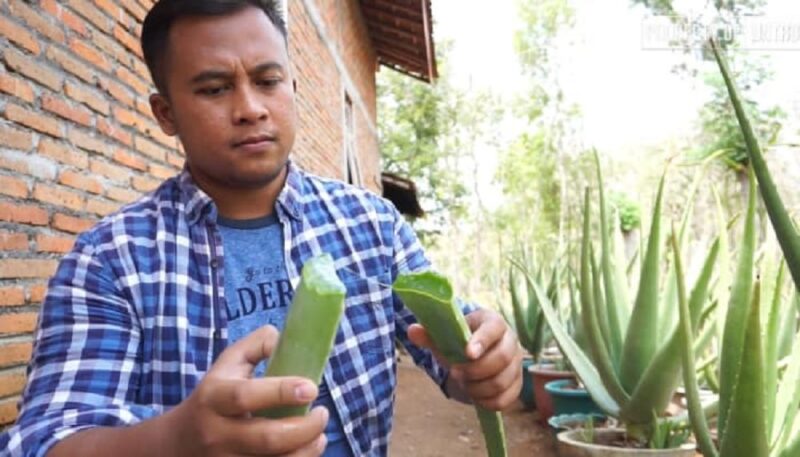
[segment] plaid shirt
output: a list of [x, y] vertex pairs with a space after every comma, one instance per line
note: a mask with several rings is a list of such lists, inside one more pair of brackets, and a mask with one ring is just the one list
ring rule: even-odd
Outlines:
[[[77, 431], [91, 427], [130, 425], [158, 415], [187, 398], [227, 344], [222, 242], [216, 224], [216, 208], [209, 196], [196, 186], [186, 170], [149, 195], [115, 213], [78, 238], [72, 252], [63, 258], [52, 281], [42, 310], [17, 423], [0, 436], [0, 447], [9, 456], [43, 456], [54, 444]], [[394, 354], [395, 337], [407, 347], [415, 361], [442, 387], [447, 373], [428, 353], [409, 344], [406, 331], [415, 318], [387, 287], [400, 273], [430, 268], [414, 233], [391, 203], [361, 189], [310, 175], [290, 164], [286, 183], [274, 208], [283, 227], [286, 267], [291, 284], [296, 288], [304, 261], [317, 254], [330, 252], [348, 290], [345, 311], [324, 376], [341, 418], [346, 435], [356, 455], [386, 456], [392, 423], [396, 368]]]

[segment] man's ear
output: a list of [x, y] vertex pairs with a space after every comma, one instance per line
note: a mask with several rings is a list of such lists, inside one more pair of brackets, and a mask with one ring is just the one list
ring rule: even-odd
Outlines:
[[169, 136], [173, 136], [177, 134], [177, 129], [170, 103], [166, 96], [159, 93], [150, 94], [149, 101], [152, 112], [158, 122], [160, 127], [165, 134]]

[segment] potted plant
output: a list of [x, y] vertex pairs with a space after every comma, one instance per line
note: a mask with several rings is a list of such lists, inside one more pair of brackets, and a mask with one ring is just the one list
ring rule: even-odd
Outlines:
[[[782, 320], [790, 322], [792, 330], [796, 332], [797, 313], [792, 302], [780, 300], [781, 269], [777, 275], [777, 283], [766, 313], [761, 310], [760, 280], [754, 282], [755, 222], [755, 192], [751, 192], [737, 269], [725, 321], [720, 358], [718, 438], [714, 440], [700, 403], [698, 382], [693, 370], [684, 370], [684, 380], [692, 427], [703, 455], [709, 457], [720, 455], [727, 457], [788, 457], [800, 455], [800, 340], [796, 336], [782, 378], [778, 363], [781, 332], [777, 330]], [[800, 237], [776, 190], [724, 58], [712, 40], [711, 46], [720, 68], [747, 144], [748, 152], [754, 173], [750, 173], [751, 189], [757, 176], [760, 191], [795, 285], [795, 301], [800, 287]], [[684, 366], [692, 366], [694, 362], [693, 340], [685, 300], [681, 296], [682, 355]], [[762, 315], [767, 318], [766, 332], [761, 326]]]
[[[590, 350], [588, 355], [565, 330], [554, 308], [540, 287], [534, 287], [545, 317], [560, 347], [596, 403], [608, 416], [616, 418], [624, 428], [616, 430], [596, 429], [595, 437], [607, 444], [617, 442], [619, 449], [606, 445], [583, 442], [578, 434], [567, 432], [559, 435], [559, 452], [563, 455], [609, 455], [609, 446], [612, 451], [644, 453], [643, 448], [668, 448], [647, 450], [655, 455], [694, 456], [694, 444], [677, 445], [676, 441], [686, 437], [686, 426], [663, 415], [680, 380], [681, 366], [680, 340], [675, 313], [670, 301], [674, 295], [668, 283], [663, 294], [659, 288], [662, 263], [661, 206], [664, 182], [662, 177], [655, 201], [650, 231], [638, 281], [638, 292], [632, 304], [627, 299], [627, 278], [623, 267], [624, 261], [616, 257], [608, 227], [607, 213], [599, 161], [596, 157], [600, 194], [600, 257], [597, 263], [591, 238], [591, 220], [590, 191], [586, 190], [579, 284], [582, 323]], [[701, 273], [697, 279], [689, 302], [695, 334], [708, 297], [709, 287], [719, 244], [714, 242], [707, 255]], [[688, 217], [684, 217], [680, 233], [685, 233]], [[671, 263], [669, 277], [675, 275]]]

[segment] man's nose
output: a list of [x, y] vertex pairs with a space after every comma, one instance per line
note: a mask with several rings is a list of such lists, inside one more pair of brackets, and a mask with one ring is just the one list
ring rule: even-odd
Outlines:
[[252, 88], [246, 86], [235, 90], [233, 113], [233, 120], [235, 124], [250, 124], [267, 118], [269, 114], [267, 107]]

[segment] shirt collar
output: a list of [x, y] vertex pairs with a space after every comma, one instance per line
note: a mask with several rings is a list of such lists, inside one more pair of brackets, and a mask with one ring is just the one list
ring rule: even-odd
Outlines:
[[[183, 204], [190, 224], [195, 224], [203, 221], [214, 222], [217, 218], [217, 208], [210, 196], [197, 186], [188, 169], [188, 165], [184, 165], [183, 169], [177, 178], [180, 200]], [[291, 161], [289, 160], [286, 181], [283, 188], [279, 194], [275, 206], [284, 210], [286, 214], [295, 219], [299, 219], [302, 213], [303, 189], [302, 171]]]

